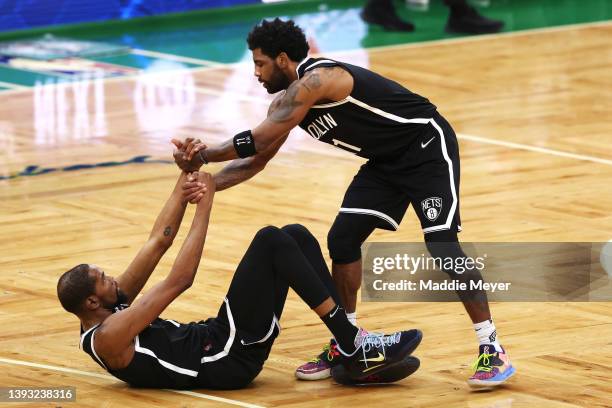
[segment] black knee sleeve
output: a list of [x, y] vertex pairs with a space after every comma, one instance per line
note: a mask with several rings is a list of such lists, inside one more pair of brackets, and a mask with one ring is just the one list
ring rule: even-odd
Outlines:
[[276, 250], [289, 240], [291, 239], [283, 233], [282, 230], [275, 226], [270, 225], [262, 228], [257, 232], [253, 240], [253, 242], [261, 246], [261, 248], [267, 248], [267, 250]]
[[306, 254], [310, 253], [309, 250], [318, 250], [320, 253], [320, 246], [317, 240], [311, 232], [304, 226], [300, 224], [289, 224], [281, 228], [282, 231], [293, 239], [298, 245], [302, 250]]
[[433, 232], [425, 235], [426, 245], [431, 256], [435, 258], [440, 258], [444, 259], [453, 258], [453, 265], [457, 266], [453, 269], [443, 269], [443, 271], [455, 278], [457, 278], [462, 281], [481, 280], [482, 278], [480, 271], [473, 262], [466, 262], [467, 256], [459, 244], [456, 231], [451, 230]]
[[443, 271], [448, 274], [450, 279], [455, 279], [467, 285], [467, 289], [463, 290], [457, 291], [459, 298], [464, 302], [474, 302], [482, 304], [486, 304], [487, 300], [486, 292], [480, 289], [474, 289], [470, 282], [477, 282], [483, 280], [481, 273], [475, 263], [466, 263], [467, 256], [462, 249], [458, 241], [457, 232], [450, 230], [425, 233], [425, 239], [428, 250], [433, 258], [452, 258], [455, 269], [449, 269], [443, 268]]
[[307, 239], [313, 237], [309, 230], [304, 226], [300, 224], [294, 223], [296, 224], [289, 224], [282, 227], [281, 230], [288, 234], [297, 240]]
[[262, 228], [256, 233], [255, 238], [257, 239], [261, 239], [268, 240], [273, 239], [280, 233], [280, 229], [275, 226], [269, 225]]
[[327, 240], [330, 256], [334, 263], [341, 264], [353, 263], [361, 258], [361, 245], [376, 227], [378, 220], [374, 217], [367, 215], [339, 213], [334, 222], [328, 234]]
[[[466, 255], [459, 244], [456, 231], [451, 230], [446, 230], [442, 231], [438, 231], [426, 234], [425, 237], [426, 245], [431, 257], [444, 259], [453, 258], [453, 265], [463, 265], [465, 262], [458, 262], [458, 258], [466, 258]], [[471, 270], [465, 270], [461, 269], [461, 275], [469, 276], [465, 274], [470, 274]], [[450, 269], [444, 269], [444, 272], [450, 274], [454, 274], [456, 270]]]
[[438, 231], [425, 234], [425, 240], [427, 248], [432, 257], [448, 258], [447, 257], [453, 258], [464, 257], [466, 256], [461, 247], [458, 241], [457, 232], [450, 230], [444, 230], [442, 231]]

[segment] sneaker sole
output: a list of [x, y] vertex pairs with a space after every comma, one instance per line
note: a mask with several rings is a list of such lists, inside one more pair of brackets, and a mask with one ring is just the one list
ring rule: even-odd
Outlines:
[[[326, 369], [310, 373], [306, 373], [298, 370], [295, 371], [295, 377], [300, 380], [311, 381], [316, 381], [326, 379], [332, 377], [332, 368]], [[401, 354], [401, 360], [397, 361], [396, 363], [400, 363], [404, 360], [403, 359], [413, 353], [419, 345], [422, 340], [423, 336], [422, 332], [415, 328], [415, 335], [411, 342], [407, 343], [402, 350]], [[392, 363], [381, 369], [381, 370], [385, 370], [389, 367], [395, 363]], [[380, 371], [375, 371], [367, 375], [376, 374]], [[342, 366], [339, 363], [336, 367]]]
[[473, 389], [478, 390], [485, 390], [493, 388], [498, 386], [504, 383], [511, 377], [515, 374], [515, 368], [511, 365], [501, 376], [501, 378], [496, 380], [488, 380], [468, 379], [467, 382], [469, 386]]
[[367, 386], [386, 385], [404, 379], [417, 371], [420, 366], [420, 361], [417, 357], [411, 356], [406, 356], [404, 359], [398, 362], [391, 364], [384, 369], [376, 373], [377, 379], [376, 381], [361, 382], [357, 380], [350, 379], [344, 366], [338, 365], [331, 370], [331, 374], [335, 382], [342, 385], [359, 386]]
[[383, 364], [375, 368], [371, 368], [367, 373], [362, 373], [355, 376], [351, 379], [355, 382], [359, 382], [360, 379], [366, 378], [372, 375], [377, 375], [397, 363], [401, 363], [404, 359], [410, 356], [418, 346], [422, 340], [423, 335], [421, 331], [417, 329], [413, 329], [408, 332], [412, 332], [413, 336], [410, 341], [404, 344], [401, 349], [397, 351], [393, 359], [389, 359]]
[[310, 373], [306, 373], [296, 370], [295, 373], [296, 378], [300, 380], [313, 381], [322, 380], [331, 377], [331, 368], [326, 369]]

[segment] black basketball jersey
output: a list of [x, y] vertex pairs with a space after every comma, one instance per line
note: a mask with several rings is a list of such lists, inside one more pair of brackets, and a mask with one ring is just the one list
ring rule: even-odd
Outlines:
[[436, 111], [436, 107], [425, 98], [410, 91], [401, 85], [367, 69], [325, 58], [308, 58], [297, 66], [298, 77], [302, 78], [306, 72], [316, 68], [340, 66], [352, 75], [354, 84], [351, 94], [341, 101], [313, 106], [299, 126], [316, 139], [369, 159], [394, 157], [406, 150], [423, 132], [431, 130], [431, 126], [426, 126]]
[[[97, 363], [115, 377], [133, 386], [157, 388], [191, 388], [197, 385], [197, 379], [205, 351], [210, 351], [209, 332], [208, 322], [195, 322], [184, 324], [169, 320], [157, 318], [151, 324], [135, 337], [135, 352], [133, 358], [127, 367], [119, 370], [111, 370], [107, 368], [104, 362], [96, 353], [94, 346], [94, 339], [98, 324], [85, 332], [81, 331], [80, 347]], [[119, 312], [127, 307], [127, 305], [119, 305], [113, 312]]]

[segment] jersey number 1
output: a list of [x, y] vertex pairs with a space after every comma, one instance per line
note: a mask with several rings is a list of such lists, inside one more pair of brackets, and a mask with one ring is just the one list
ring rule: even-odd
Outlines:
[[337, 139], [332, 139], [334, 145], [342, 149], [350, 152], [354, 154], [356, 154], [361, 151], [361, 148], [344, 142]]

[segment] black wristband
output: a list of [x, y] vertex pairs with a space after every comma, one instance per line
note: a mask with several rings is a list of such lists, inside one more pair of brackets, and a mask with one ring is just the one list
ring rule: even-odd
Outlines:
[[255, 144], [250, 129], [237, 134], [233, 138], [233, 143], [235, 150], [240, 158], [244, 158], [252, 156], [256, 154]]

